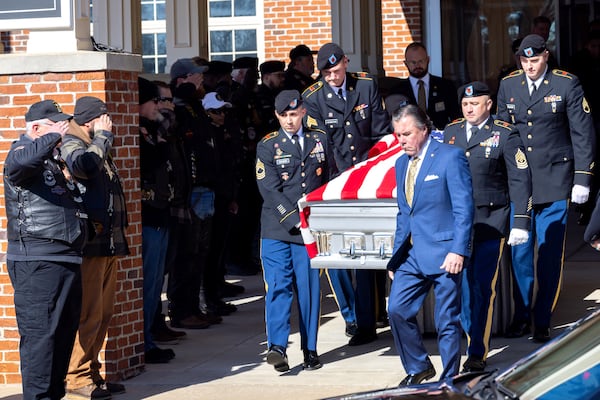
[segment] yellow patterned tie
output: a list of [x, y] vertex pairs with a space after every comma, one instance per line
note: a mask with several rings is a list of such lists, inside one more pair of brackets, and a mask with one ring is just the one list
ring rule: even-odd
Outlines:
[[417, 167], [419, 159], [418, 157], [414, 157], [411, 161], [407, 173], [406, 190], [405, 190], [407, 202], [412, 208], [412, 204], [414, 193], [414, 189], [416, 178]]

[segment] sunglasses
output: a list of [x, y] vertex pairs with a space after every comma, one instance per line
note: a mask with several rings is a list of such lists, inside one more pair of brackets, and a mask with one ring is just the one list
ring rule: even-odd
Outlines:
[[158, 97], [152, 100], [156, 103], [163, 102], [172, 102], [173, 100], [173, 98], [171, 97]]

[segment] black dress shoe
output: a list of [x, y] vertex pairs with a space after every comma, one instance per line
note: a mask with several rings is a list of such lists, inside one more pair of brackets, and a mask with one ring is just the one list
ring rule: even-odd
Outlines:
[[358, 328], [356, 322], [346, 322], [345, 335], [348, 337], [352, 337], [358, 333]]
[[468, 356], [468, 357], [464, 364], [463, 363], [463, 368], [462, 372], [464, 373], [473, 372], [480, 372], [485, 370], [486, 365], [486, 361], [478, 357], [474, 356]]
[[154, 364], [167, 363], [175, 357], [174, 352], [170, 349], [153, 348], [145, 352], [145, 364]]
[[319, 357], [316, 351], [308, 350], [304, 350], [304, 356], [303, 369], [306, 370], [314, 370], [318, 369], [322, 367]]
[[289, 366], [288, 361], [285, 350], [282, 346], [272, 345], [268, 351], [266, 356], [266, 360], [268, 364], [273, 365], [275, 370], [279, 372], [285, 372], [289, 370]]
[[433, 366], [431, 365], [427, 369], [416, 374], [410, 374], [407, 376], [400, 382], [399, 387], [402, 386], [414, 385], [419, 384], [425, 380], [431, 379], [435, 376], [436, 372]]
[[531, 331], [529, 323], [525, 322], [517, 322], [513, 321], [506, 330], [505, 335], [506, 338], [518, 338], [526, 335], [530, 333]]
[[550, 336], [549, 329], [547, 328], [538, 328], [536, 327], [534, 331], [533, 337], [532, 340], [537, 343], [544, 343], [548, 342], [551, 338]]
[[369, 332], [371, 333], [362, 332], [359, 330], [355, 335], [351, 337], [348, 343], [348, 346], [357, 346], [367, 344], [372, 342], [376, 340], [377, 336], [376, 332]]

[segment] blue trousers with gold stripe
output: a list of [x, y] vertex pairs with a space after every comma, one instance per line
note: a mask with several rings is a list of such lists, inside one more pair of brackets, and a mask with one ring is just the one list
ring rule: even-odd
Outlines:
[[268, 346], [277, 345], [286, 348], [290, 332], [290, 318], [294, 292], [296, 292], [299, 315], [299, 328], [301, 339], [301, 349], [316, 351], [320, 314], [320, 306], [321, 298], [320, 293], [319, 270], [310, 268], [310, 259], [304, 245], [269, 239], [261, 239], [261, 257], [266, 288], [265, 307], [266, 329]]
[[[534, 205], [532, 213], [532, 225], [530, 239], [526, 243], [512, 248], [512, 257], [513, 275], [516, 282], [513, 298], [515, 303], [515, 310], [513, 321], [530, 323], [533, 311], [533, 321], [536, 327], [540, 329], [549, 328], [552, 313], [558, 300], [562, 278], [568, 209], [569, 203], [567, 199], [556, 202]], [[538, 287], [535, 304], [532, 305], [534, 281], [537, 277]], [[534, 253], [537, 244], [537, 262], [534, 270]], [[511, 207], [511, 222], [513, 212]]]
[[489, 349], [494, 303], [501, 256], [504, 243], [504, 239], [493, 239], [474, 243], [472, 256], [468, 266], [463, 272], [463, 280], [461, 322], [468, 339], [468, 345], [467, 354], [485, 360]]

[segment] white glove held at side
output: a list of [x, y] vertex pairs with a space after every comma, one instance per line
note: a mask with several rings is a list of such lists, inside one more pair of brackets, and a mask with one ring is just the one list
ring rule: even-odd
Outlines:
[[586, 203], [589, 197], [590, 189], [591, 188], [584, 186], [576, 184], [572, 187], [571, 200], [574, 203], [581, 204]]
[[511, 246], [514, 246], [526, 243], [529, 239], [529, 232], [526, 230], [517, 228], [513, 228], [510, 232], [509, 237], [507, 244]]

